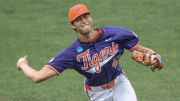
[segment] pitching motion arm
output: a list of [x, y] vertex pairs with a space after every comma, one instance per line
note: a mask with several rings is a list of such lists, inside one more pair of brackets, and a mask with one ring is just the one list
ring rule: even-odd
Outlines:
[[23, 71], [25, 75], [35, 83], [38, 83], [43, 81], [55, 75], [57, 75], [57, 73], [53, 70], [48, 67], [44, 66], [40, 71], [38, 71], [34, 69], [30, 66], [29, 65], [27, 60], [27, 56], [24, 56], [24, 58], [20, 58], [18, 62], [17, 63], [17, 67], [18, 69]]

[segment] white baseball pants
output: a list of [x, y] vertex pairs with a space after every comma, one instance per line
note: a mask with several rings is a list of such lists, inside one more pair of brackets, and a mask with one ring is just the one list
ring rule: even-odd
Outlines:
[[101, 89], [101, 86], [94, 87], [90, 87], [93, 89], [91, 90], [89, 90], [85, 88], [86, 93], [89, 98], [90, 101], [137, 101], [136, 95], [134, 90], [130, 83], [130, 82], [124, 74], [120, 74], [115, 80], [115, 84], [112, 88], [106, 89]]

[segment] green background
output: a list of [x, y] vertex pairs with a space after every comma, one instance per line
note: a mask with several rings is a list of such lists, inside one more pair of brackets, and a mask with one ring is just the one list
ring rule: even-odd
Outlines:
[[180, 78], [179, 80], [180, 72], [180, 46], [180, 0], [0, 0], [0, 101], [89, 101], [84, 91], [83, 86], [84, 77], [72, 70], [67, 70], [63, 72], [61, 76], [56, 76], [44, 82], [38, 84], [32, 83], [33, 82], [24, 76], [23, 72], [16, 69], [16, 63], [19, 58], [28, 55], [29, 64], [35, 69], [39, 70], [54, 56], [63, 49], [69, 46], [77, 38], [77, 34], [69, 27], [68, 18], [68, 14], [69, 8], [78, 3], [82, 3], [88, 6], [89, 10], [92, 12], [93, 16], [94, 27], [109, 26], [119, 26], [124, 27], [133, 31], [138, 35], [141, 45], [153, 49], [161, 55], [164, 63], [164, 68], [160, 71], [152, 73], [150, 69], [135, 62], [130, 58], [130, 52], [126, 51], [119, 61], [130, 80], [136, 92], [139, 101], [180, 101]]

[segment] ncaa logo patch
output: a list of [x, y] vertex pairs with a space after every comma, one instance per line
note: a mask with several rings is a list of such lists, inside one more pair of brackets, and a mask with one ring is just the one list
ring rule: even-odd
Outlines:
[[83, 52], [83, 48], [79, 46], [79, 47], [76, 48], [76, 50], [78, 53], [82, 53]]

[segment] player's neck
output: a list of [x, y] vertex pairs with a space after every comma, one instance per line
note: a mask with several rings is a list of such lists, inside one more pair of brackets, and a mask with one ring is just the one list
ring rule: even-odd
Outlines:
[[89, 33], [83, 34], [82, 33], [78, 33], [78, 37], [80, 41], [85, 42], [91, 42], [94, 38], [95, 40], [95, 38], [99, 33], [99, 31], [95, 29], [92, 29]]

